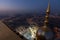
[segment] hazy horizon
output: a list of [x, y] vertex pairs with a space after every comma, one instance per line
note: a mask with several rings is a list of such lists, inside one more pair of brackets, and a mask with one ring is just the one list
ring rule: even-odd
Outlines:
[[[0, 11], [21, 11], [19, 12], [23, 11], [27, 12], [31, 11], [35, 11], [35, 10], [39, 12], [40, 11], [45, 11], [48, 5], [48, 0], [0, 0]], [[50, 0], [51, 10], [52, 14], [54, 11], [56, 13], [60, 13], [60, 0]]]

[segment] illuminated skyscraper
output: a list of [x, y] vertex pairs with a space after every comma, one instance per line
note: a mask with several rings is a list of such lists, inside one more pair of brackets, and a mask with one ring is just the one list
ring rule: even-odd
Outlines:
[[46, 11], [45, 21], [44, 22], [44, 26], [45, 28], [48, 27], [48, 23], [50, 11], [50, 3], [48, 3], [48, 7]]
[[44, 24], [42, 27], [37, 30], [36, 36], [36, 40], [52, 40], [53, 36], [53, 33], [49, 27], [48, 29], [48, 23], [49, 25], [48, 21], [49, 23], [48, 19], [49, 20], [50, 8], [50, 3], [48, 3], [48, 8], [47, 8], [45, 17]]

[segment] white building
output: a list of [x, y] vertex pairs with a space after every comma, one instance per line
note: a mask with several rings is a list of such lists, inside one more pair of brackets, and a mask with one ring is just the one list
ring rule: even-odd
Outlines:
[[22, 35], [29, 40], [33, 40], [36, 36], [36, 31], [37, 33], [38, 27], [36, 25], [32, 25], [27, 28], [21, 26], [16, 29], [17, 32], [21, 35]]

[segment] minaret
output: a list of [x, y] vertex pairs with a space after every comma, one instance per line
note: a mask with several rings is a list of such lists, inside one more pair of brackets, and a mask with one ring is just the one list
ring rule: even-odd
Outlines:
[[47, 8], [45, 17], [44, 26], [43, 25], [44, 28], [48, 27], [48, 22], [50, 11], [50, 3], [48, 3], [48, 8]]

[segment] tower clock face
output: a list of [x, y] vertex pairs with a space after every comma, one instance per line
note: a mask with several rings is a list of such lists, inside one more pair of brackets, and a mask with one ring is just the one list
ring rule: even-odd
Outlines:
[[44, 30], [40, 29], [37, 31], [37, 36], [41, 36], [41, 35], [45, 37], [47, 39], [52, 39], [53, 37], [53, 32], [51, 30], [47, 31], [42, 31]]
[[40, 35], [41, 35], [43, 31], [42, 30], [38, 30], [37, 34]]

